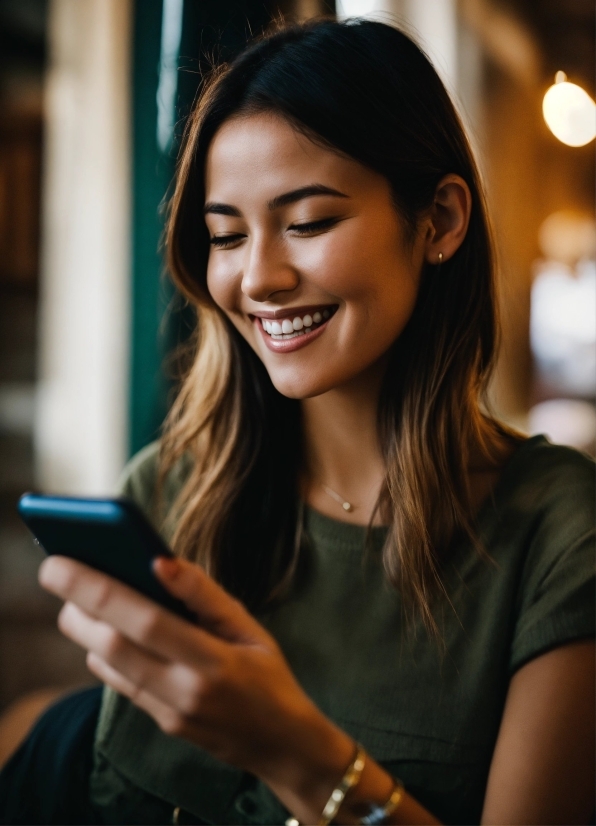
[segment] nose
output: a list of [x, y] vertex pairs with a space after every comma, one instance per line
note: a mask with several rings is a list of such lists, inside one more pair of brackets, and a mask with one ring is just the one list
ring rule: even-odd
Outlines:
[[282, 246], [273, 242], [269, 242], [264, 238], [259, 239], [255, 238], [247, 245], [242, 277], [241, 289], [246, 296], [257, 302], [264, 302], [271, 299], [276, 293], [291, 291], [297, 288], [300, 281], [299, 272], [287, 260]]

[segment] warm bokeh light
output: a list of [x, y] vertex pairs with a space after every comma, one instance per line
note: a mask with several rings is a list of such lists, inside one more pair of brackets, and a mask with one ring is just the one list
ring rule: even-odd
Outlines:
[[576, 147], [585, 145], [596, 137], [596, 104], [584, 89], [573, 83], [568, 82], [564, 72], [557, 72], [554, 84], [546, 92], [543, 102], [543, 115], [550, 130], [560, 141], [570, 146]]
[[578, 210], [560, 210], [550, 214], [539, 227], [538, 238], [540, 250], [545, 259], [553, 260], [574, 267], [579, 260], [596, 258], [596, 223], [592, 214]]

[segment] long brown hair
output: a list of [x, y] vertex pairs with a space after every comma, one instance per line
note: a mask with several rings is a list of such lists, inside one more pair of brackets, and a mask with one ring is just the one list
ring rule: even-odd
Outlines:
[[316, 140], [355, 159], [385, 176], [391, 184], [397, 210], [413, 234], [422, 213], [431, 207], [438, 182], [447, 172], [461, 175], [472, 192], [472, 212], [467, 236], [454, 256], [440, 267], [426, 265], [412, 318], [392, 348], [379, 405], [379, 433], [386, 465], [386, 483], [378, 505], [392, 519], [382, 557], [388, 579], [432, 629], [432, 598], [441, 587], [440, 566], [456, 534], [475, 539], [467, 472], [472, 448], [489, 457], [499, 427], [478, 407], [493, 364], [496, 334], [493, 255], [482, 190], [470, 147], [452, 102], [427, 57], [405, 33], [379, 22], [325, 20], [283, 28], [251, 44], [231, 65], [215, 70], [188, 122], [166, 234], [169, 269], [177, 286], [196, 308], [198, 318], [194, 361], [166, 422], [161, 449], [162, 480], [186, 456], [187, 480], [168, 517], [174, 528], [173, 544], [179, 554], [204, 564], [215, 577], [253, 609], [262, 608], [291, 581], [299, 553], [300, 514], [298, 481], [303, 453], [299, 402], [284, 397], [275, 389], [260, 360], [211, 299], [205, 283], [209, 241], [202, 217], [205, 157], [211, 141], [223, 122], [237, 113], [273, 111]]

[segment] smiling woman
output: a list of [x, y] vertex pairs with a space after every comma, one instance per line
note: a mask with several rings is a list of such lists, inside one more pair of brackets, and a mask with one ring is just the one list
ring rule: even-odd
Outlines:
[[581, 454], [511, 432], [480, 407], [494, 357], [496, 329], [491, 246], [482, 192], [471, 153], [454, 107], [427, 58], [405, 34], [379, 23], [322, 21], [283, 29], [257, 41], [208, 83], [186, 129], [166, 238], [171, 274], [198, 313], [194, 360], [159, 442], [137, 455], [125, 473], [121, 491], [136, 500], [162, 530], [180, 559], [157, 559], [153, 570], [167, 589], [198, 616], [194, 627], [117, 582], [72, 560], [54, 557], [42, 565], [41, 583], [66, 601], [59, 627], [88, 651], [88, 667], [107, 685], [95, 738], [89, 800], [95, 823], [148, 823], [575, 823], [588, 822], [593, 807], [593, 465]]
[[[453, 105], [429, 62], [411, 40], [391, 27], [365, 22], [340, 25], [327, 22], [286, 30], [253, 46], [206, 89], [188, 128], [172, 207], [168, 241], [171, 271], [198, 311], [201, 341], [194, 367], [175, 405], [162, 444], [162, 477], [185, 454], [194, 453], [194, 467], [170, 513], [180, 554], [204, 563], [216, 577], [253, 607], [265, 604], [291, 574], [299, 555], [298, 503], [303, 500], [332, 517], [339, 513], [329, 488], [351, 503], [348, 521], [391, 525], [384, 553], [385, 570], [411, 607], [436, 627], [426, 594], [441, 589], [435, 560], [459, 529], [472, 538], [471, 512], [487, 492], [517, 438], [480, 413], [479, 400], [491, 372], [495, 342], [492, 254], [475, 163]], [[196, 226], [196, 203], [204, 203], [207, 233]], [[228, 450], [231, 457], [224, 474], [212, 474]], [[234, 525], [241, 531], [244, 551], [239, 551]], [[342, 429], [329, 426], [339, 416], [345, 420]], [[285, 472], [276, 476], [281, 456]]]
[[[312, 142], [282, 118], [266, 113], [231, 119], [222, 126], [211, 146], [206, 163], [206, 218], [213, 248], [207, 270], [207, 286], [210, 294], [261, 359], [274, 386], [286, 397], [305, 399], [341, 387], [365, 373], [386, 354], [412, 314], [432, 220], [419, 229], [414, 245], [406, 243], [387, 179], [355, 161]], [[465, 206], [460, 223], [468, 225]], [[225, 206], [223, 199], [239, 206]]]

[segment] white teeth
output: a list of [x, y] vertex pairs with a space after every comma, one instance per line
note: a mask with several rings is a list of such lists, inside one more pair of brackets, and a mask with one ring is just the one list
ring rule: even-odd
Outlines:
[[322, 311], [316, 311], [311, 315], [307, 314], [302, 317], [297, 316], [292, 319], [286, 318], [280, 321], [265, 319], [261, 319], [261, 323], [264, 330], [272, 337], [278, 339], [285, 339], [305, 334], [314, 324], [317, 325], [330, 318], [331, 314], [329, 310], [326, 309]]
[[295, 331], [290, 334], [274, 335], [270, 336], [274, 339], [279, 340], [285, 340], [290, 339], [302, 336], [306, 333], [303, 329], [302, 331]]

